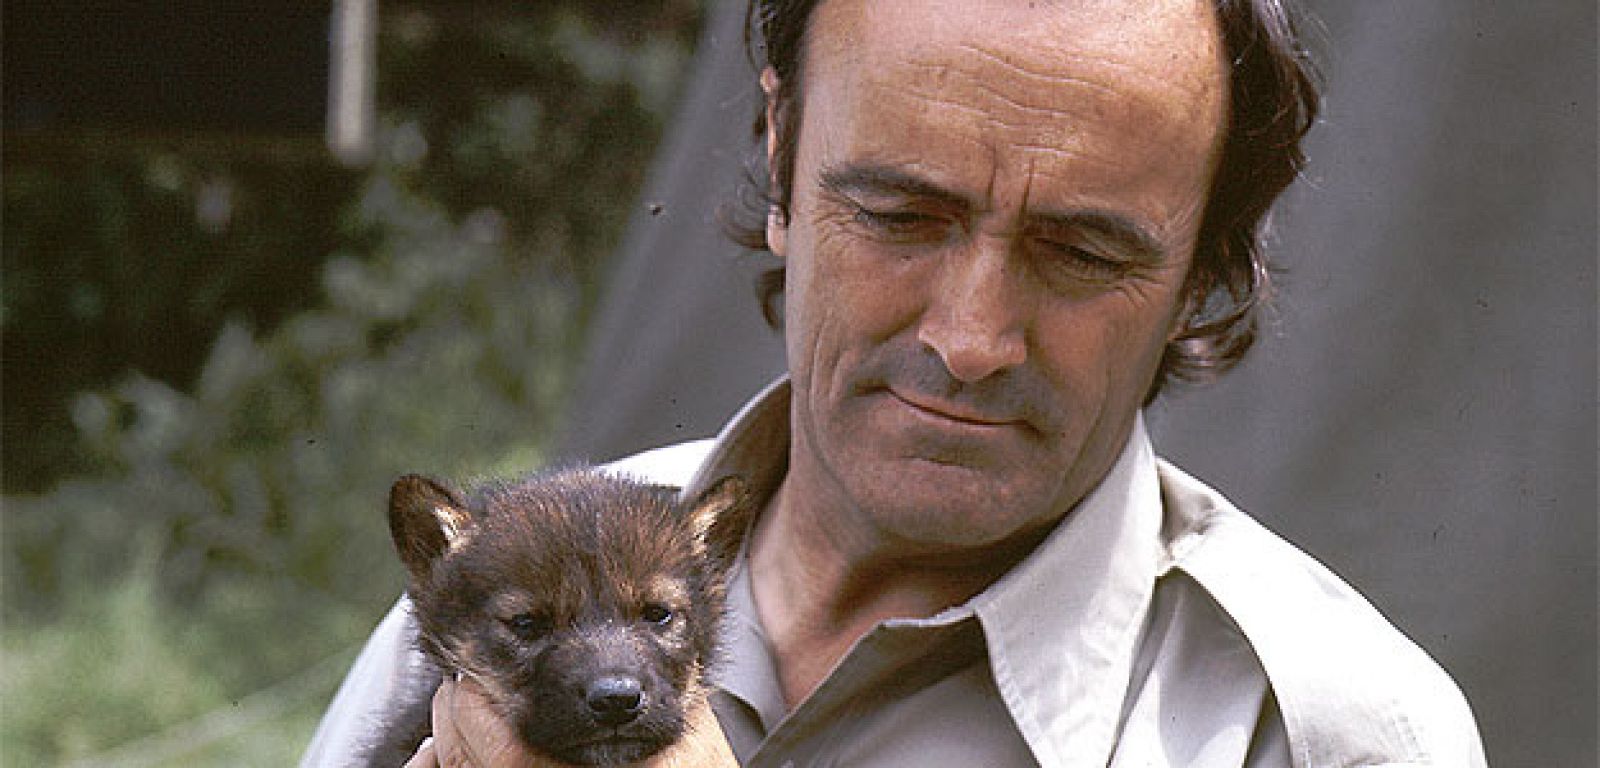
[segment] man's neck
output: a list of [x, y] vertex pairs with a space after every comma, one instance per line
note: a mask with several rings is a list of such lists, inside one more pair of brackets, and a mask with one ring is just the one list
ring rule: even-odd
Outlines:
[[788, 709], [793, 709], [821, 683], [857, 640], [881, 622], [892, 619], [925, 618], [962, 603], [989, 586], [1034, 548], [1047, 531], [979, 553], [906, 552], [851, 525], [851, 515], [818, 507], [810, 497], [802, 499], [786, 479], [758, 521], [750, 549], [750, 578], [757, 612], [772, 651]]

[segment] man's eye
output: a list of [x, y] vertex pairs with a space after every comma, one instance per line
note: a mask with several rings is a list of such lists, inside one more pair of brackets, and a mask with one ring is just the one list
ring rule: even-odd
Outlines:
[[881, 234], [898, 239], [942, 236], [944, 221], [938, 216], [912, 211], [890, 210], [877, 210], [857, 205], [854, 217], [855, 221]]
[[1114, 280], [1125, 275], [1129, 269], [1128, 261], [1103, 255], [1093, 250], [1074, 244], [1042, 240], [1040, 247], [1051, 271], [1080, 281], [1103, 282]]

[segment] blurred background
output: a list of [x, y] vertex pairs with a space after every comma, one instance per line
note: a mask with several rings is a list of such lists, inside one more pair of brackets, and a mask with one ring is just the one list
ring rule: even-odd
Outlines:
[[[750, 285], [763, 262], [721, 240], [716, 215], [746, 167], [755, 94], [738, 1], [388, 0], [9, 2], [3, 4], [3, 273], [0, 284], [3, 517], [0, 521], [0, 765], [279, 765], [294, 761], [360, 641], [402, 588], [382, 515], [388, 483], [403, 471], [458, 477], [510, 472], [573, 456], [598, 460], [711, 432], [782, 366], [777, 338], [761, 325]], [[1312, 135], [1312, 169], [1284, 202], [1275, 249], [1288, 273], [1264, 342], [1242, 370], [1213, 386], [1175, 391], [1150, 410], [1158, 447], [1347, 577], [1456, 676], [1474, 704], [1495, 766], [1596, 764], [1596, 7], [1581, 2], [1430, 0], [1401, 4], [1318, 1], [1311, 31], [1330, 85], [1326, 117]]]
[[0, 764], [19, 767], [77, 761], [95, 765], [292, 765], [357, 644], [403, 586], [383, 517], [388, 484], [404, 470], [459, 477], [529, 468], [544, 462], [569, 397], [590, 316], [663, 128], [673, 113], [704, 11], [698, 2], [323, 1], [123, 0], [108, 2], [17, 0], [4, 3], [3, 470], [3, 628], [0, 632]]

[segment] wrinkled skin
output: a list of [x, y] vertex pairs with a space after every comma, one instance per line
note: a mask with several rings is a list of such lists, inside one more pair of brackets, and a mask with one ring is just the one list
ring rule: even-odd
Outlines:
[[794, 387], [791, 495], [864, 540], [855, 543], [937, 551], [981, 547], [1056, 521], [1103, 476], [1125, 440], [1174, 324], [1222, 134], [1226, 80], [1211, 9], [1203, 2], [885, 3], [835, 0], [821, 4], [812, 21], [790, 219], [772, 218], [768, 238], [788, 269], [786, 341]]
[[[760, 523], [752, 556], [758, 610], [774, 641], [788, 699], [799, 701], [862, 631], [881, 618], [929, 614], [972, 595], [1020, 559], [1103, 478], [1125, 443], [1167, 343], [1184, 311], [1182, 295], [1223, 136], [1227, 85], [1220, 35], [1208, 4], [1196, 0], [1033, 2], [827, 0], [813, 14], [801, 78], [801, 107], [789, 214], [769, 216], [767, 241], [786, 266], [785, 334], [793, 391], [789, 475]], [[770, 124], [777, 77], [766, 71]]]

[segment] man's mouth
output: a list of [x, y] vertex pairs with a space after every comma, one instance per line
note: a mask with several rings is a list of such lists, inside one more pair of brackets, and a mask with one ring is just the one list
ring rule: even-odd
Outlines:
[[971, 426], [988, 427], [1014, 426], [1020, 424], [1021, 420], [1010, 415], [989, 413], [957, 403], [912, 392], [904, 392], [892, 388], [888, 389], [890, 395], [911, 409], [936, 418]]

